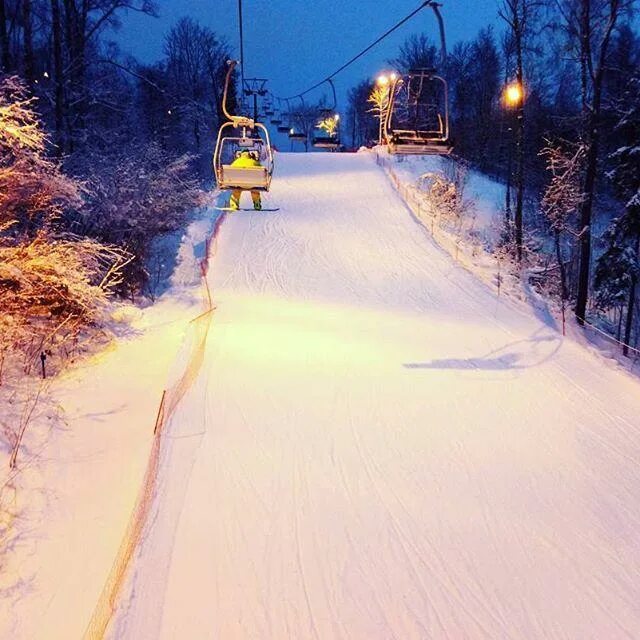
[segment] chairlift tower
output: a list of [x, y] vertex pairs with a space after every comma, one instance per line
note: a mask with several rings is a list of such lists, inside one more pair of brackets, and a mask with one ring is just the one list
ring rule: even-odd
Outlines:
[[254, 121], [258, 121], [258, 97], [264, 97], [268, 93], [265, 87], [268, 79], [256, 78], [245, 78], [243, 81], [243, 94], [244, 96], [253, 98], [253, 117]]

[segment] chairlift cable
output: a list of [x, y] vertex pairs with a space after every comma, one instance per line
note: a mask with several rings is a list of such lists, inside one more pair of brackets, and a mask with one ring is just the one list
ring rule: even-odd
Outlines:
[[244, 75], [244, 50], [243, 27], [243, 19], [242, 4], [242, 0], [238, 0], [238, 14], [239, 24], [240, 56], [241, 78], [241, 91], [243, 91], [245, 82]]
[[438, 7], [435, 0], [424, 0], [421, 5], [397, 23], [364, 49], [357, 54], [328, 76], [302, 92], [298, 94], [289, 97], [289, 99], [301, 97], [314, 90], [326, 83], [331, 82], [332, 79], [368, 52], [388, 36], [410, 20], [426, 6]]

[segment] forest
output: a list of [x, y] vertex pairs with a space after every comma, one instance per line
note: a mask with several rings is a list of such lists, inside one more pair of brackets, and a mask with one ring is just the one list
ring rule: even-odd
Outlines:
[[25, 372], [31, 371], [42, 353], [68, 356], [104, 324], [109, 298], [116, 295], [133, 301], [154, 296], [157, 285], [154, 273], [163, 257], [155, 254], [159, 238], [180, 229], [194, 209], [203, 204], [211, 181], [209, 165], [211, 143], [221, 119], [220, 98], [230, 47], [217, 34], [185, 17], [166, 34], [163, 59], [148, 67], [121, 53], [108, 37], [126, 10], [154, 15], [158, 7], [148, 0], [0, 0], [0, 248], [0, 381], [8, 357], [18, 361]]

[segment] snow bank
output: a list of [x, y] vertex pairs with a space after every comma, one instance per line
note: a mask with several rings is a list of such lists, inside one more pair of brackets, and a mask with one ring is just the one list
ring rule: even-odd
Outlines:
[[66, 374], [52, 381], [30, 424], [18, 459], [19, 469], [3, 489], [3, 507], [15, 514], [5, 531], [0, 582], [0, 638], [81, 638], [108, 576], [133, 510], [152, 446], [154, 421], [167, 380], [179, 378], [180, 362], [175, 361], [190, 321], [207, 303], [201, 283], [200, 262], [206, 255], [206, 247], [217, 213], [207, 209], [198, 216], [180, 240], [177, 262], [169, 290], [154, 305], [144, 309], [122, 304], [114, 309], [114, 329], [119, 335], [108, 348], [74, 367]]

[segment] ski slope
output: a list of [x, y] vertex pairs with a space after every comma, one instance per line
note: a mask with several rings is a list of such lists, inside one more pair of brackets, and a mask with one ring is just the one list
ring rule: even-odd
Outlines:
[[217, 307], [200, 373], [165, 430], [159, 483], [151, 517], [110, 630], [110, 637], [274, 640], [547, 639], [613, 639], [640, 638], [640, 384], [536, 319], [531, 310], [500, 299], [438, 249], [402, 204], [369, 154], [280, 154], [270, 201], [281, 207], [279, 213], [231, 213], [223, 223], [209, 277]]

